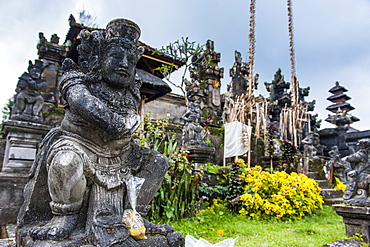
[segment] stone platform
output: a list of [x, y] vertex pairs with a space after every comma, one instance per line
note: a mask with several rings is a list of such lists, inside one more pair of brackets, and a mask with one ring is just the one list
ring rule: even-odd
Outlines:
[[346, 233], [347, 237], [351, 237], [358, 233], [362, 235], [365, 242], [370, 244], [370, 207], [347, 206], [347, 205], [336, 204], [332, 206], [334, 211], [339, 215], [343, 217], [343, 222], [345, 223]]

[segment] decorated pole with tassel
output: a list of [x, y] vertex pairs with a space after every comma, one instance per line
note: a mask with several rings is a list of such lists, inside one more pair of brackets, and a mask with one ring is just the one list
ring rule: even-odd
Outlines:
[[299, 89], [298, 81], [296, 77], [296, 65], [295, 58], [294, 37], [293, 16], [293, 5], [292, 0], [287, 0], [288, 12], [288, 21], [289, 41], [290, 56], [291, 68], [291, 90], [292, 102], [292, 106], [293, 106], [300, 102], [298, 102], [298, 87]]
[[[253, 101], [251, 102], [253, 106], [254, 100], [253, 94], [255, 86], [254, 75], [253, 77], [254, 72], [253, 72], [255, 56], [255, 24], [256, 4], [256, 0], [251, 0], [250, 9], [250, 20], [249, 27], [250, 25], [249, 34], [249, 51], [248, 72], [248, 94], [249, 100]], [[251, 146], [249, 146], [248, 153], [248, 165], [250, 168], [251, 158]], [[252, 123], [252, 119], [253, 111], [252, 113], [252, 108], [251, 106], [250, 116], [248, 119], [248, 125], [250, 126]], [[252, 143], [251, 141], [250, 144]]]

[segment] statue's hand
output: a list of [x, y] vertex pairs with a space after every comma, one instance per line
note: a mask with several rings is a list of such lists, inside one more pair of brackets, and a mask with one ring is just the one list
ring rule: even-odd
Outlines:
[[357, 170], [353, 170], [349, 172], [348, 172], [347, 176], [348, 174], [348, 177], [356, 177], [358, 175], [358, 171]]
[[131, 116], [127, 118], [126, 125], [126, 129], [127, 129], [131, 130], [129, 131], [131, 135], [134, 133], [139, 126], [140, 124], [140, 117], [137, 115], [133, 115], [135, 116]]
[[30, 87], [33, 88], [36, 86], [36, 81], [32, 80], [29, 80], [28, 82]]
[[106, 130], [107, 133], [115, 137], [115, 139], [119, 139], [132, 135], [140, 124], [140, 120], [139, 116], [135, 115], [129, 116], [125, 116], [125, 117], [118, 114], [114, 113], [114, 116], [112, 120], [108, 126]]

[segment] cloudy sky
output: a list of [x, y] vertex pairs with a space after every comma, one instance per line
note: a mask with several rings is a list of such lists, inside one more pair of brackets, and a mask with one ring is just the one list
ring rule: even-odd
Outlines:
[[[166, 0], [151, 1], [147, 0], [65, 0], [61, 1], [33, 0], [0, 0], [0, 68], [1, 76], [0, 107], [13, 95], [19, 76], [27, 69], [28, 61], [37, 59], [38, 32], [43, 32], [48, 40], [54, 32], [64, 41], [69, 28], [68, 18], [71, 13], [77, 18], [79, 12], [84, 9], [94, 16], [99, 27], [104, 27], [112, 18], [123, 17], [131, 19], [138, 23], [142, 30], [141, 40], [150, 46], [159, 48], [182, 37], [204, 44], [208, 38], [214, 40], [216, 51], [221, 53], [220, 67], [225, 67], [225, 77], [222, 82], [222, 93], [226, 91], [226, 85], [231, 81], [227, 73], [234, 63], [234, 51], [239, 50], [246, 62], [248, 49], [249, 15], [249, 0], [188, 0], [184, 1]], [[331, 103], [325, 99], [331, 94], [327, 91], [338, 81], [348, 89], [347, 95], [353, 98], [348, 102], [356, 108], [351, 113], [362, 120], [352, 126], [360, 130], [370, 129], [370, 59], [370, 0], [293, 0], [297, 76], [301, 87], [311, 86], [309, 101], [315, 99], [317, 102], [315, 112], [324, 120], [329, 112], [325, 108]], [[290, 71], [286, 1], [268, 0], [257, 0], [256, 25], [256, 58], [254, 71], [260, 75], [258, 93], [267, 96], [263, 82], [271, 82], [277, 69], [281, 68], [287, 81], [290, 81]], [[333, 126], [323, 121], [322, 128]]]

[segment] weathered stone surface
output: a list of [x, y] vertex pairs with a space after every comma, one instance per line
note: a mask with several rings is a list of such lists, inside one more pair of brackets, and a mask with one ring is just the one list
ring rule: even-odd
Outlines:
[[23, 202], [23, 191], [24, 187], [27, 182], [28, 178], [27, 176], [22, 176], [18, 174], [13, 174], [0, 172], [0, 226], [4, 226], [6, 224], [10, 223], [15, 224], [17, 219], [18, 212]]
[[50, 129], [50, 127], [42, 124], [36, 123], [19, 121], [15, 120], [4, 120], [3, 125], [4, 132], [7, 141], [6, 144], [3, 163], [2, 172], [13, 172], [24, 174], [28, 174], [30, 170], [32, 163], [35, 158], [39, 145], [43, 137]]
[[28, 176], [33, 160], [34, 159], [42, 137], [50, 130], [50, 127], [37, 123], [27, 122], [13, 120], [5, 120], [3, 123], [3, 128], [6, 139], [6, 145], [2, 169], [0, 173], [0, 226], [10, 223], [16, 224], [18, 212], [23, 202], [23, 189], [28, 180]]
[[230, 96], [234, 98], [241, 95], [246, 94], [248, 86], [247, 75], [248, 77], [248, 64], [242, 61], [241, 53], [237, 51], [235, 51], [235, 61], [232, 68], [230, 70], [230, 76], [232, 80], [229, 86], [228, 90], [231, 94]]
[[325, 245], [322, 247], [360, 247], [364, 245], [365, 243], [365, 242], [355, 239], [342, 239], [335, 241], [331, 243]]
[[199, 103], [202, 110], [202, 114], [206, 114], [208, 119], [215, 122], [219, 121], [222, 113], [221, 104], [221, 96], [220, 92], [221, 82], [220, 82], [223, 77], [224, 69], [219, 67], [220, 57], [221, 55], [214, 50], [214, 41], [210, 40], [207, 40], [206, 45], [206, 50], [202, 53], [193, 55], [192, 60], [192, 65], [190, 69], [190, 73], [191, 81], [186, 80], [184, 82], [186, 86], [187, 96], [189, 101]]
[[184, 121], [181, 117], [187, 110], [184, 97], [179, 95], [169, 93], [155, 100], [149, 102], [144, 105], [144, 113], [147, 114], [148, 112], [152, 113], [151, 117], [154, 119], [164, 119], [168, 118], [170, 123], [179, 124], [183, 125]]
[[345, 223], [346, 233], [347, 236], [351, 237], [358, 233], [362, 234], [363, 238], [365, 242], [369, 243], [370, 237], [370, 208], [368, 207], [349, 206], [345, 205], [333, 205], [333, 210], [335, 210], [337, 214], [343, 217], [343, 222]]
[[190, 162], [194, 162], [194, 166], [196, 170], [200, 170], [203, 166], [203, 169], [206, 169], [206, 163], [208, 160], [211, 154], [213, 154], [215, 150], [213, 147], [204, 147], [190, 146], [186, 148], [190, 156], [188, 159]]
[[16, 242], [14, 238], [10, 238], [8, 239], [0, 239], [0, 247], [14, 247], [16, 246]]

